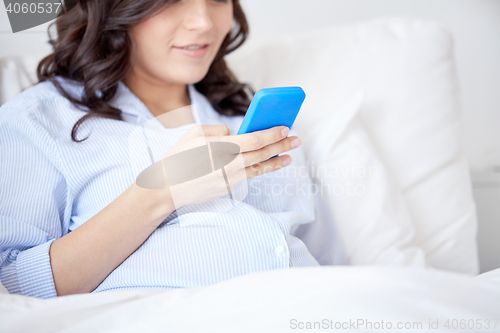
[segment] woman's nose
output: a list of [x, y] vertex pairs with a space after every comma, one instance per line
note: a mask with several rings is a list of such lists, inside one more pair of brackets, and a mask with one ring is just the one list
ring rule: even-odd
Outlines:
[[189, 30], [201, 30], [201, 32], [207, 31], [211, 29], [213, 25], [212, 20], [210, 16], [209, 9], [207, 6], [206, 0], [189, 0], [186, 9], [184, 22], [184, 26]]

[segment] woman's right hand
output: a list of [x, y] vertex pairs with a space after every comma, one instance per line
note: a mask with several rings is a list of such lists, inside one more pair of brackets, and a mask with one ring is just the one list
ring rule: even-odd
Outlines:
[[[239, 148], [239, 153], [235, 152], [233, 160], [224, 166], [225, 178], [223, 171], [219, 169], [198, 178], [174, 185], [169, 184], [168, 175], [166, 181], [175, 209], [179, 209], [185, 205], [203, 203], [228, 194], [227, 180], [232, 190], [244, 180], [283, 168], [291, 163], [291, 157], [287, 155], [272, 157], [298, 147], [301, 143], [297, 136], [287, 137], [289, 130], [286, 126], [278, 126], [265, 130], [239, 135], [231, 135], [227, 125], [195, 125], [188, 130], [165, 154], [162, 159], [214, 142], [226, 142], [236, 144]], [[190, 158], [189, 165], [190, 170], [196, 169], [198, 162], [201, 169], [206, 166], [200, 165], [207, 160]], [[176, 172], [183, 173], [182, 166], [174, 167]], [[172, 164], [167, 173], [172, 175]]]

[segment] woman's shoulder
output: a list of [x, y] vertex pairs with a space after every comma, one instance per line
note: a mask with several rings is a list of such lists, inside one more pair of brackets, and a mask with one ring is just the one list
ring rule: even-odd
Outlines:
[[58, 92], [54, 85], [49, 81], [45, 81], [27, 88], [3, 104], [1, 107], [2, 110], [9, 109], [27, 109], [36, 104], [44, 100], [57, 98]]
[[[10, 126], [21, 123], [26, 125], [27, 121], [31, 123], [35, 122], [40, 124], [44, 127], [60, 127], [61, 121], [65, 118], [69, 117], [73, 119], [78, 119], [78, 114], [83, 112], [78, 110], [68, 99], [61, 94], [52, 82], [48, 81], [44, 81], [29, 87], [0, 106], [0, 125], [6, 126]], [[56, 76], [56, 80], [61, 83], [61, 86], [73, 96], [77, 96], [80, 87], [76, 83], [72, 84], [66, 80]]]

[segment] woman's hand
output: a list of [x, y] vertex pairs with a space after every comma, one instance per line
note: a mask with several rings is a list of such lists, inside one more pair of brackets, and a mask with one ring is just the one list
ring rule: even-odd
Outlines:
[[[194, 152], [193, 148], [205, 146], [209, 149], [212, 166], [209, 173], [199, 177], [190, 177], [181, 173], [190, 172], [197, 174], [203, 174], [202, 168], [206, 168], [206, 160], [200, 156], [186, 155], [189, 160], [176, 164], [164, 164], [166, 179], [172, 200], [176, 209], [186, 205], [202, 203], [226, 195], [229, 191], [227, 182], [232, 190], [242, 181], [279, 169], [291, 163], [291, 157], [287, 155], [272, 157], [298, 147], [301, 143], [297, 136], [287, 137], [289, 130], [286, 126], [279, 126], [264, 130], [246, 134], [231, 136], [228, 127], [224, 125], [197, 125], [190, 128], [187, 133], [168, 150], [162, 158], [163, 160], [174, 155], [190, 151]], [[226, 146], [240, 148], [235, 150], [228, 149], [224, 154], [231, 154], [229, 163], [218, 169], [214, 167], [214, 161], [221, 158], [225, 158], [220, 151], [214, 152], [214, 145], [209, 145], [214, 142], [235, 144]], [[196, 178], [191, 180], [180, 183], [174, 180], [178, 174], [187, 179]]]

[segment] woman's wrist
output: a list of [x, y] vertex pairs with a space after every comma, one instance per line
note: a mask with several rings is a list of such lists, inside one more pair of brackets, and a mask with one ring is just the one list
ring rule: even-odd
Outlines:
[[143, 220], [155, 228], [173, 212], [175, 208], [170, 191], [167, 189], [146, 189], [139, 186], [134, 182], [128, 190], [130, 193], [132, 202], [137, 202], [139, 209], [143, 210], [145, 219]]

